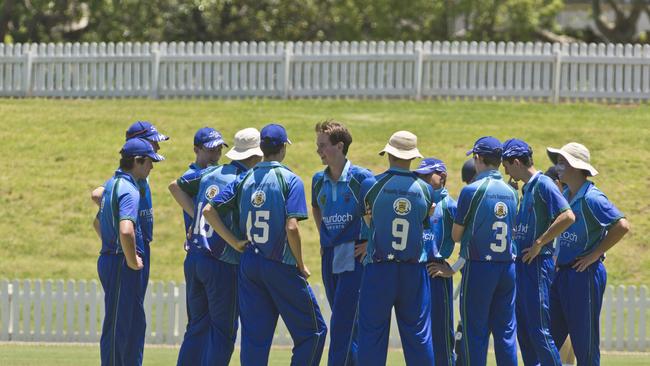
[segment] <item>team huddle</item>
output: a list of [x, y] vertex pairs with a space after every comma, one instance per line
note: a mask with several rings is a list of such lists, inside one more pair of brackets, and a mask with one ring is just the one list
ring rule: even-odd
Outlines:
[[[320, 237], [323, 281], [330, 310], [328, 365], [386, 365], [391, 316], [394, 309], [406, 365], [486, 365], [490, 333], [498, 365], [517, 365], [517, 343], [525, 365], [562, 365], [559, 350], [570, 335], [579, 365], [599, 365], [599, 315], [606, 283], [605, 253], [629, 231], [629, 221], [587, 177], [598, 175], [586, 147], [573, 141], [559, 149], [546, 148], [556, 176], [536, 170], [528, 143], [512, 138], [503, 143], [491, 136], [479, 138], [467, 153], [471, 158], [462, 169], [465, 184], [456, 201], [447, 191], [447, 166], [440, 158], [424, 158], [417, 146], [417, 136], [407, 131], [396, 131], [379, 154], [387, 157], [387, 170], [376, 175], [346, 159], [353, 137], [342, 123], [330, 120], [315, 124], [317, 153], [326, 168], [313, 175], [311, 187], [311, 210]], [[292, 144], [283, 125], [269, 124], [262, 129], [248, 128], [236, 132], [231, 148], [217, 130], [207, 127], [198, 130], [194, 138], [195, 161], [168, 189], [183, 211], [186, 239], [185, 273], [188, 322], [177, 365], [229, 365], [241, 323], [241, 365], [267, 365], [278, 316], [282, 316], [294, 343], [291, 365], [320, 365], [328, 329], [307, 279], [311, 274], [303, 259], [299, 222], [309, 218], [303, 180], [282, 163]], [[93, 226], [103, 242], [97, 268], [105, 294], [105, 315], [100, 344], [102, 365], [142, 365], [146, 323], [143, 303], [149, 276], [153, 230], [152, 200], [147, 177], [155, 162], [165, 160], [158, 152], [161, 142], [169, 139], [148, 122], [137, 121], [127, 131], [118, 169], [106, 183], [91, 193], [100, 208]], [[453, 332], [453, 274], [462, 273], [460, 288], [460, 333]], [[505, 182], [498, 168], [503, 165], [512, 182]], [[450, 259], [456, 243], [461, 243], [457, 260]], [[224, 147], [229, 163], [219, 164]], [[415, 159], [423, 159], [417, 168], [411, 166]]]

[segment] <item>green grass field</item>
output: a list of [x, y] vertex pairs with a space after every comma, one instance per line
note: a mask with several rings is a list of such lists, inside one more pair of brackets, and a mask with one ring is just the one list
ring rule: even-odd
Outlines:
[[[77, 366], [96, 365], [99, 358], [99, 347], [92, 345], [39, 345], [39, 346], [24, 344], [18, 345], [5, 343], [0, 345], [0, 364], [7, 366], [62, 366], [73, 365]], [[178, 355], [178, 347], [147, 347], [145, 350], [144, 365], [174, 365]], [[601, 364], [609, 366], [646, 366], [650, 361], [650, 355], [641, 353], [617, 354], [606, 354], [601, 356]], [[287, 348], [274, 348], [271, 352], [269, 366], [284, 366], [290, 364], [291, 350]], [[391, 349], [388, 355], [387, 365], [393, 366], [404, 365], [403, 353], [399, 350]], [[232, 358], [231, 365], [239, 365], [239, 349]], [[495, 365], [494, 354], [488, 353], [488, 365]], [[326, 365], [326, 357], [322, 357], [321, 365]]]
[[[348, 124], [355, 138], [348, 157], [353, 161], [379, 172], [386, 168], [386, 159], [376, 155], [393, 131], [407, 129], [417, 133], [421, 152], [443, 158], [451, 169], [448, 187], [455, 197], [461, 188], [459, 169], [465, 159], [464, 154], [478, 137], [490, 134], [502, 139], [516, 136], [527, 140], [534, 147], [537, 167], [545, 169], [550, 165], [544, 149], [547, 145], [557, 147], [575, 139], [591, 148], [593, 163], [601, 173], [594, 181], [627, 215], [632, 224], [632, 232], [608, 254], [609, 284], [650, 284], [650, 235], [650, 174], [646, 166], [650, 158], [650, 107], [582, 104], [560, 105], [502, 102], [452, 102], [299, 100], [295, 101], [261, 100], [231, 101], [183, 100], [165, 101], [133, 100], [6, 100], [0, 100], [0, 217], [0, 278], [48, 278], [95, 279], [97, 254], [100, 244], [90, 225], [97, 208], [89, 200], [90, 190], [110, 177], [118, 162], [118, 154], [127, 126], [137, 119], [148, 119], [173, 139], [162, 144], [161, 152], [168, 160], [157, 165], [150, 176], [156, 221], [153, 249], [152, 279], [183, 281], [183, 234], [181, 212], [167, 191], [168, 183], [183, 173], [193, 158], [192, 137], [197, 128], [208, 125], [218, 128], [230, 142], [236, 130], [250, 126], [260, 128], [269, 121], [277, 121], [286, 125], [293, 143], [285, 163], [304, 179], [308, 193], [312, 174], [323, 167], [315, 152], [314, 122], [334, 117]], [[305, 258], [313, 274], [312, 281], [321, 281], [317, 234], [313, 221], [301, 225]]]

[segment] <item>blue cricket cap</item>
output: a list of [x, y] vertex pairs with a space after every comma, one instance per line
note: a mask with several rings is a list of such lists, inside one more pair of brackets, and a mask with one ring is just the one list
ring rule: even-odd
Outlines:
[[432, 158], [426, 158], [422, 160], [418, 168], [414, 172], [418, 174], [422, 174], [424, 175], [429, 174], [434, 172], [439, 173], [446, 173], [447, 169], [445, 164], [442, 160], [431, 157]]
[[194, 146], [202, 146], [206, 148], [213, 148], [222, 145], [228, 146], [223, 139], [221, 134], [216, 130], [210, 127], [204, 127], [199, 129], [196, 133], [194, 137]]
[[503, 144], [502, 158], [528, 157], [532, 156], [533, 152], [528, 144], [522, 140], [514, 138], [506, 141]]
[[128, 128], [126, 132], [126, 140], [134, 138], [143, 138], [148, 140], [157, 142], [169, 140], [169, 137], [158, 132], [156, 128], [150, 122], [146, 121], [137, 121]]
[[501, 156], [502, 148], [501, 142], [497, 139], [491, 136], [486, 136], [478, 139], [475, 143], [472, 149], [467, 152], [466, 155], [476, 154], [479, 155], [490, 155]]
[[161, 161], [165, 159], [162, 155], [157, 154], [154, 149], [150, 142], [144, 139], [140, 138], [134, 138], [126, 141], [121, 150], [120, 149], [120, 154], [124, 157], [135, 157], [140, 156], [144, 157], [146, 156], [151, 158], [155, 162]]
[[291, 144], [286, 131], [284, 127], [278, 124], [268, 124], [260, 131], [261, 145], [278, 146], [285, 143]]

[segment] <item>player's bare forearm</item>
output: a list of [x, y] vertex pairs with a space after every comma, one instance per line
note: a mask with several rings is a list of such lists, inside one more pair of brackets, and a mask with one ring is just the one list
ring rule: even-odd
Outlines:
[[545, 245], [549, 243], [572, 225], [575, 221], [575, 214], [570, 209], [563, 212], [559, 215], [556, 218], [546, 231], [536, 240], [541, 245]]
[[217, 211], [211, 204], [207, 204], [203, 210], [203, 215], [209, 224], [221, 238], [222, 238], [232, 247], [239, 252], [243, 252], [247, 241], [238, 239], [232, 232], [223, 222], [220, 217]]
[[309, 272], [304, 263], [302, 255], [301, 243], [301, 239], [299, 229], [298, 220], [295, 218], [289, 218], [286, 223], [287, 238], [289, 245], [290, 249], [296, 260], [297, 266], [300, 271], [307, 277], [309, 276]]
[[96, 216], [95, 219], [93, 221], [93, 227], [99, 238], [101, 239], [101, 227], [99, 219]]
[[316, 230], [319, 231], [322, 220], [322, 214], [320, 208], [317, 206], [312, 206], [312, 212], [314, 219], [315, 224], [316, 226]]
[[171, 194], [174, 199], [185, 212], [193, 218], [194, 218], [194, 211], [195, 207], [192, 198], [185, 192], [181, 189], [176, 180], [174, 180], [169, 184], [168, 188]]
[[104, 187], [102, 186], [100, 186], [96, 188], [91, 192], [91, 200], [98, 206], [100, 206], [101, 202], [101, 199], [104, 191]]
[[123, 252], [128, 266], [136, 271], [143, 268], [141, 260], [137, 255], [136, 250], [135, 239], [136, 241], [134, 223], [129, 220], [121, 220], [119, 224], [119, 230], [120, 240]]
[[589, 254], [583, 257], [578, 258], [573, 267], [579, 272], [583, 271], [590, 265], [596, 261], [605, 253], [620, 241], [630, 230], [630, 225], [626, 218], [622, 218], [609, 228], [608, 232], [599, 245]]
[[452, 227], [452, 238], [454, 242], [460, 242], [462, 238], [465, 228], [464, 226], [454, 223]]
[[545, 232], [537, 238], [531, 247], [522, 250], [523, 255], [522, 260], [525, 263], [531, 263], [537, 256], [540, 252], [543, 246], [553, 242], [553, 240], [572, 225], [575, 221], [575, 216], [572, 210], [566, 210], [556, 217], [556, 218]]
[[630, 225], [628, 219], [623, 218], [610, 227], [607, 234], [603, 239], [598, 247], [593, 251], [598, 254], [598, 258], [605, 253], [615, 245], [628, 233], [630, 229]]

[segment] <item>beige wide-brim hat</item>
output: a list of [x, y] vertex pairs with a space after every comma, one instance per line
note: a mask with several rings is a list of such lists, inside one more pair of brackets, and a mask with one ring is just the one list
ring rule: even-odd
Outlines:
[[398, 131], [392, 135], [382, 151], [379, 152], [379, 155], [383, 155], [384, 153], [388, 153], [400, 159], [409, 160], [417, 158], [424, 158], [417, 148], [417, 136], [409, 131]]
[[253, 156], [263, 156], [263, 152], [260, 148], [260, 132], [254, 128], [247, 128], [236, 132], [234, 139], [234, 146], [224, 155], [232, 160], [243, 160]]
[[590, 164], [590, 151], [583, 145], [576, 142], [571, 142], [558, 149], [547, 146], [547, 153], [551, 161], [557, 165], [558, 155], [564, 156], [570, 166], [574, 168], [588, 171], [591, 176], [596, 176], [599, 172]]

